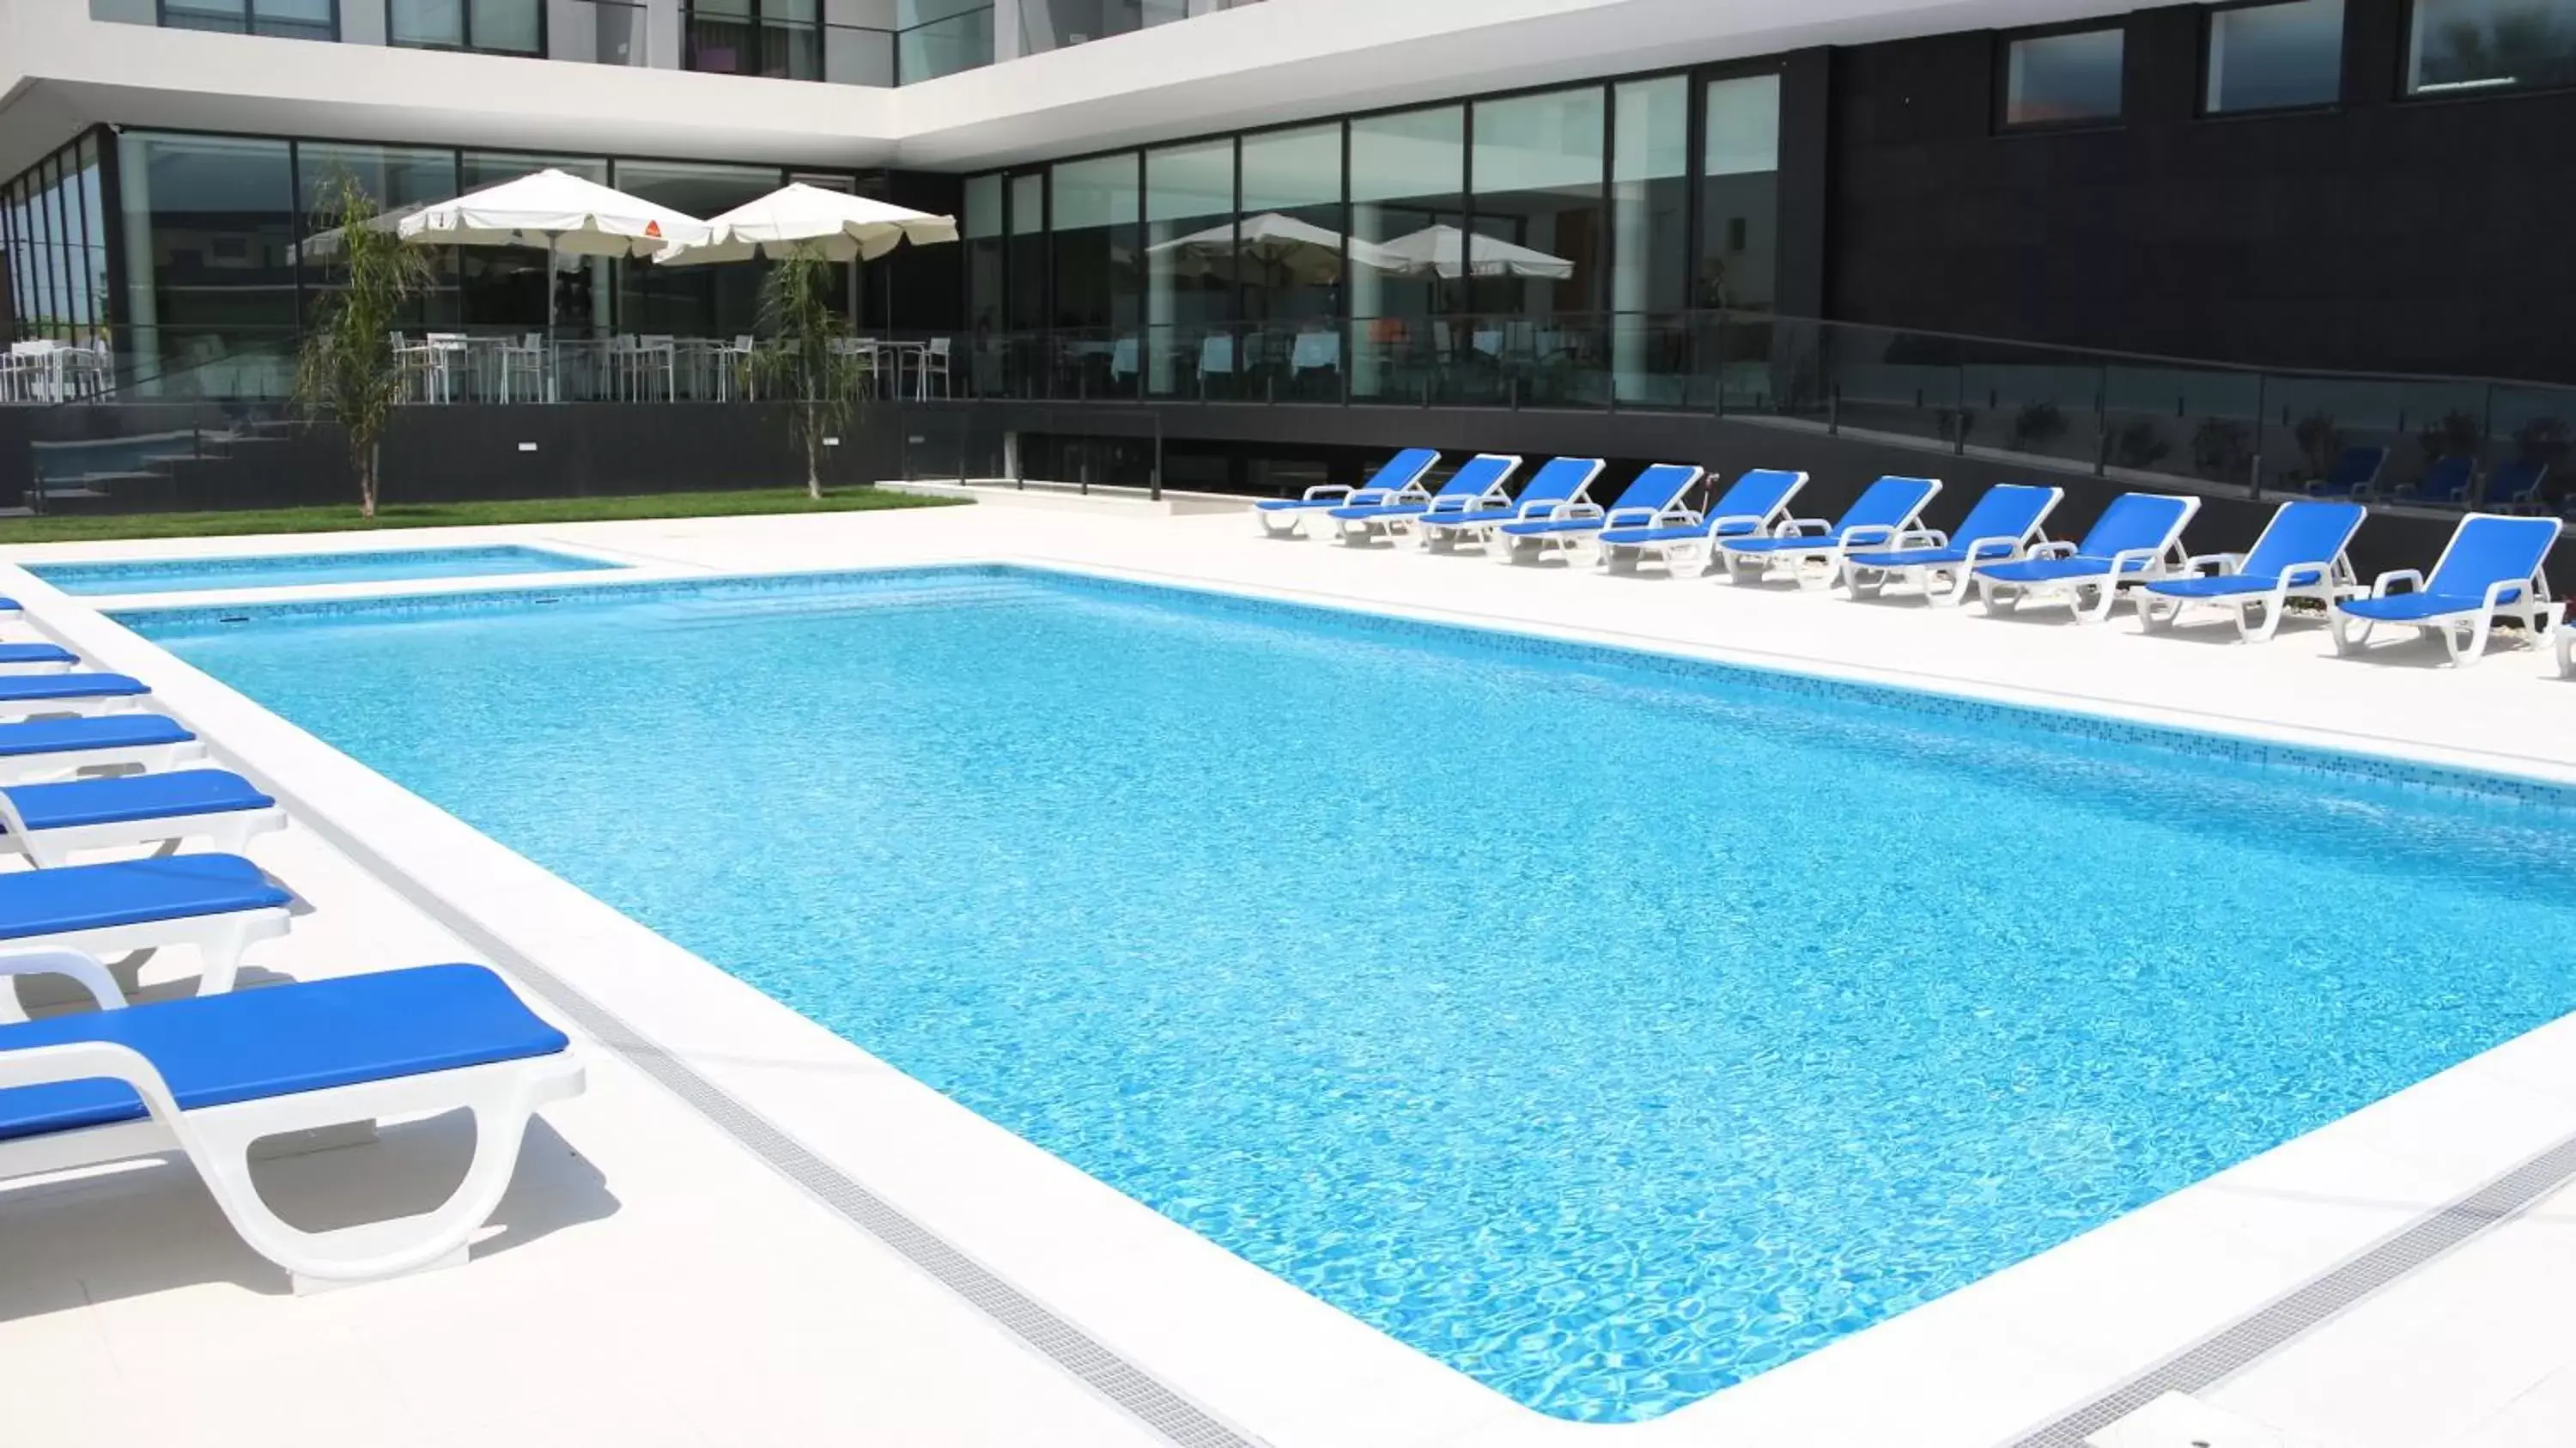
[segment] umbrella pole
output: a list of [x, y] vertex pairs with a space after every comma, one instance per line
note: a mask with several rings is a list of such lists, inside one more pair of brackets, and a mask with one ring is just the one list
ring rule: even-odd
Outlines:
[[545, 311], [545, 334], [546, 400], [550, 403], [559, 402], [559, 354], [556, 341], [556, 308], [554, 300], [554, 266], [556, 259], [557, 238], [548, 233], [541, 302]]

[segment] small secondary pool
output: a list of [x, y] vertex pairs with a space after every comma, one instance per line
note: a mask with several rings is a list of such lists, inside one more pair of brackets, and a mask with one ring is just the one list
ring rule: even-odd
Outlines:
[[468, 598], [377, 610], [283, 606], [133, 617], [178, 654], [915, 1077], [1268, 1270], [1544, 1413], [1590, 1421], [1652, 1418], [1961, 1287], [2576, 1008], [2576, 816], [2562, 792], [1625, 653], [987, 568], [793, 581], [607, 586], [542, 607]]
[[515, 545], [94, 562], [29, 564], [28, 572], [67, 593], [81, 595], [170, 593], [222, 589], [276, 588], [328, 584], [388, 582], [606, 570], [623, 566], [591, 557]]

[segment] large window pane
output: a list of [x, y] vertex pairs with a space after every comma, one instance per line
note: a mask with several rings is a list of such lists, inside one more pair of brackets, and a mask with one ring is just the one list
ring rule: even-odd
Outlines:
[[291, 249], [298, 223], [290, 154], [287, 142], [127, 131], [118, 141], [128, 316], [133, 320], [132, 350], [173, 370], [264, 344], [280, 343], [298, 323]]
[[1008, 196], [1009, 262], [1010, 270], [1008, 300], [1011, 328], [1017, 332], [1044, 328], [1047, 324], [1045, 174], [1034, 172], [1010, 177]]
[[91, 323], [94, 335], [106, 335], [110, 311], [108, 300], [108, 256], [98, 148], [95, 139], [84, 138], [78, 148], [82, 207], [86, 228], [86, 279], [92, 310]]
[[2068, 33], [2022, 37], [2008, 42], [2003, 122], [2007, 125], [2049, 125], [2118, 118], [2122, 111], [2124, 30], [2112, 27]]
[[1678, 313], [1688, 304], [1689, 264], [1686, 247], [1688, 199], [1689, 81], [1678, 76], [1623, 84], [1614, 89], [1612, 189], [1611, 343], [1617, 394], [1622, 401], [1677, 403], [1681, 376], [1687, 369], [1687, 346]]
[[[1353, 239], [1378, 246], [1445, 227], [1465, 229], [1465, 119], [1463, 107], [1451, 106], [1353, 120], [1350, 127], [1350, 181]], [[1351, 389], [1356, 397], [1414, 397], [1465, 344], [1446, 314], [1463, 310], [1464, 281], [1443, 278], [1436, 266], [1416, 266], [1384, 253], [1355, 262], [1349, 274], [1355, 347]]]
[[1709, 82], [1706, 86], [1697, 299], [1702, 307], [1769, 310], [1776, 295], [1779, 79], [1775, 74]]
[[[622, 276], [617, 322], [621, 331], [639, 334], [730, 337], [755, 330], [760, 285], [764, 264], [664, 266], [648, 261], [621, 261], [617, 265]], [[617, 161], [612, 182], [616, 189], [704, 220], [779, 189], [783, 174], [775, 168]]]
[[1217, 363], [1219, 376], [1231, 374], [1232, 338], [1226, 337], [1211, 354], [1209, 340], [1233, 322], [1233, 289], [1236, 276], [1234, 142], [1226, 140], [1150, 150], [1146, 153], [1146, 350], [1148, 390], [1166, 396], [1188, 385], [1193, 391], [1210, 362]]
[[461, 47], [465, 45], [465, 0], [387, 0], [388, 36], [390, 43], [401, 46]]
[[164, 27], [227, 33], [247, 33], [249, 25], [249, 0], [166, 0], [161, 11], [161, 23]]
[[908, 84], [991, 64], [994, 56], [993, 6], [986, 0], [903, 0], [898, 9], [897, 76], [900, 83]]
[[1053, 166], [1051, 173], [1051, 241], [1059, 388], [1085, 395], [1132, 392], [1137, 384], [1140, 359], [1136, 330], [1140, 312], [1138, 276], [1139, 157], [1132, 152]]
[[252, 33], [271, 36], [329, 41], [336, 38], [334, 0], [253, 0]]
[[[397, 213], [453, 197], [459, 190], [455, 153], [450, 150], [307, 142], [298, 144], [296, 157], [300, 216], [299, 237], [309, 236], [321, 224], [319, 214], [335, 192], [337, 177], [354, 179], [383, 213]], [[446, 325], [458, 321], [456, 248], [440, 247], [428, 251], [432, 269], [430, 289], [414, 305], [410, 320], [414, 326]], [[344, 278], [333, 251], [326, 246], [299, 257], [308, 300], [319, 289], [342, 285]]]
[[974, 390], [979, 394], [999, 391], [1002, 383], [999, 337], [1007, 328], [1004, 301], [1006, 255], [1005, 180], [999, 173], [968, 178], [964, 188], [961, 240], [966, 252], [967, 316]]
[[[472, 327], [540, 332], [546, 328], [551, 297], [557, 334], [565, 338], [605, 334], [612, 324], [613, 263], [607, 258], [557, 257], [549, 279], [546, 253], [540, 248], [468, 247], [457, 249], [460, 321]], [[470, 193], [551, 167], [604, 185], [610, 183], [608, 162], [600, 157], [568, 157], [468, 151], [462, 154], [458, 190]]]
[[2414, 0], [2407, 76], [2409, 93], [2435, 93], [2513, 87], [2576, 85], [2576, 0]]
[[59, 336], [61, 316], [59, 238], [55, 212], [54, 186], [48, 161], [39, 163], [30, 173], [31, 188], [29, 206], [33, 246], [31, 256], [35, 304], [31, 319], [35, 336], [51, 339]]
[[[1473, 310], [1488, 315], [1507, 314], [1535, 320], [1595, 309], [1603, 248], [1604, 88], [1593, 87], [1479, 103], [1475, 108], [1471, 206], [1475, 236], [1462, 261], [1473, 282]], [[1444, 271], [1462, 264], [1456, 238], [1443, 238], [1434, 256]]]
[[470, 0], [469, 23], [470, 42], [475, 49], [534, 55], [542, 52], [542, 0]]
[[2211, 13], [2204, 109], [2212, 113], [2330, 104], [2340, 95], [2344, 0], [2293, 0], [2289, 3], [2221, 10]]

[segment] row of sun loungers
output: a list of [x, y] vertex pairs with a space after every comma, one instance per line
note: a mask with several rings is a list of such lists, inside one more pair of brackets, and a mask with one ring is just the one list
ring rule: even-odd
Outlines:
[[1805, 473], [1758, 469], [1744, 474], [1701, 509], [1687, 503], [1706, 478], [1699, 467], [1648, 466], [1605, 508], [1587, 497], [1604, 468], [1600, 459], [1553, 458], [1515, 495], [1509, 487], [1521, 458], [1479, 453], [1434, 490], [1428, 483], [1439, 454], [1420, 448], [1397, 455], [1364, 487], [1319, 486], [1300, 498], [1263, 501], [1254, 511], [1265, 534], [1286, 539], [1314, 531], [1359, 546], [1411, 536], [1431, 550], [1477, 546], [1509, 560], [1588, 552], [1602, 569], [1657, 567], [1674, 577], [1713, 573], [1735, 582], [1788, 579], [1813, 590], [1839, 586], [1858, 599], [1900, 588], [1940, 607], [1976, 598], [1989, 611], [2063, 602], [2080, 622], [2102, 622], [2125, 596], [2148, 632], [2168, 629], [2191, 611], [2229, 613], [2245, 640], [2270, 640], [2294, 601], [2324, 609], [2338, 653], [2361, 649], [2381, 624], [2436, 634], [2455, 665], [2478, 660], [2499, 617], [2554, 639], [2561, 674], [2576, 676], [2576, 634], [2565, 629], [2543, 569], [2560, 527], [2555, 518], [2470, 513], [2429, 573], [2405, 569], [2362, 586], [2346, 552], [2368, 511], [2360, 502], [2305, 498], [2283, 503], [2247, 553], [2188, 555], [2180, 540], [2201, 503], [2194, 496], [2124, 493], [2076, 540], [2049, 540], [2043, 527], [2064, 496], [2058, 487], [2006, 483], [1987, 489], [1952, 533], [1922, 526], [1921, 513], [1943, 487], [1934, 478], [1878, 478], [1836, 519], [1791, 516]]
[[[0, 846], [22, 855], [28, 868], [0, 872], [0, 1181], [178, 1151], [191, 1160], [233, 1229], [304, 1291], [462, 1262], [471, 1236], [493, 1213], [513, 1173], [526, 1124], [539, 1107], [582, 1090], [583, 1072], [564, 1035], [535, 1015], [494, 972], [477, 965], [437, 965], [234, 991], [245, 950], [289, 931], [295, 898], [239, 852], [255, 836], [283, 827], [285, 811], [244, 776], [204, 765], [205, 744], [177, 720], [151, 711], [149, 687], [128, 675], [91, 671], [74, 651], [41, 640], [0, 643]], [[462, 1109], [474, 1114], [475, 1153], [462, 1181], [443, 1204], [421, 1215], [311, 1231], [284, 1221], [261, 1198], [248, 1169], [254, 1142], [321, 1128]], [[192, 997], [135, 1005], [109, 960], [176, 948], [196, 951], [201, 970]], [[38, 975], [69, 979], [88, 1005], [27, 1020], [18, 982]], [[0, 623], [22, 620], [17, 603], [0, 598]], [[103, 850], [127, 856], [93, 863], [72, 861]]]

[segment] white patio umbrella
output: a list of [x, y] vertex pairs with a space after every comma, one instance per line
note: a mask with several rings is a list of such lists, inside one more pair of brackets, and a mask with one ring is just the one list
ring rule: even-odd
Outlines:
[[547, 251], [546, 344], [551, 386], [554, 333], [553, 275], [558, 256], [643, 257], [672, 244], [702, 241], [710, 234], [706, 223], [670, 208], [555, 169], [549, 168], [404, 214], [396, 224], [400, 236], [411, 244], [542, 248]]
[[1293, 281], [1303, 284], [1330, 284], [1340, 279], [1346, 240], [1351, 262], [1384, 270], [1403, 270], [1405, 265], [1373, 244], [1279, 213], [1267, 212], [1243, 218], [1239, 229], [1227, 224], [1178, 237], [1148, 248], [1148, 256], [1166, 256], [1200, 274], [1230, 274], [1233, 266], [1246, 262], [1263, 267], [1277, 281]]
[[1574, 262], [1483, 234], [1469, 235], [1444, 222], [1384, 243], [1382, 250], [1396, 260], [1396, 270], [1433, 273], [1446, 280], [1464, 276], [1563, 279], [1573, 276]]
[[833, 262], [878, 259], [908, 240], [917, 245], [957, 242], [956, 219], [801, 183], [793, 183], [709, 220], [707, 237], [696, 241], [676, 241], [655, 253], [659, 264], [739, 262], [759, 256], [814, 255]]

